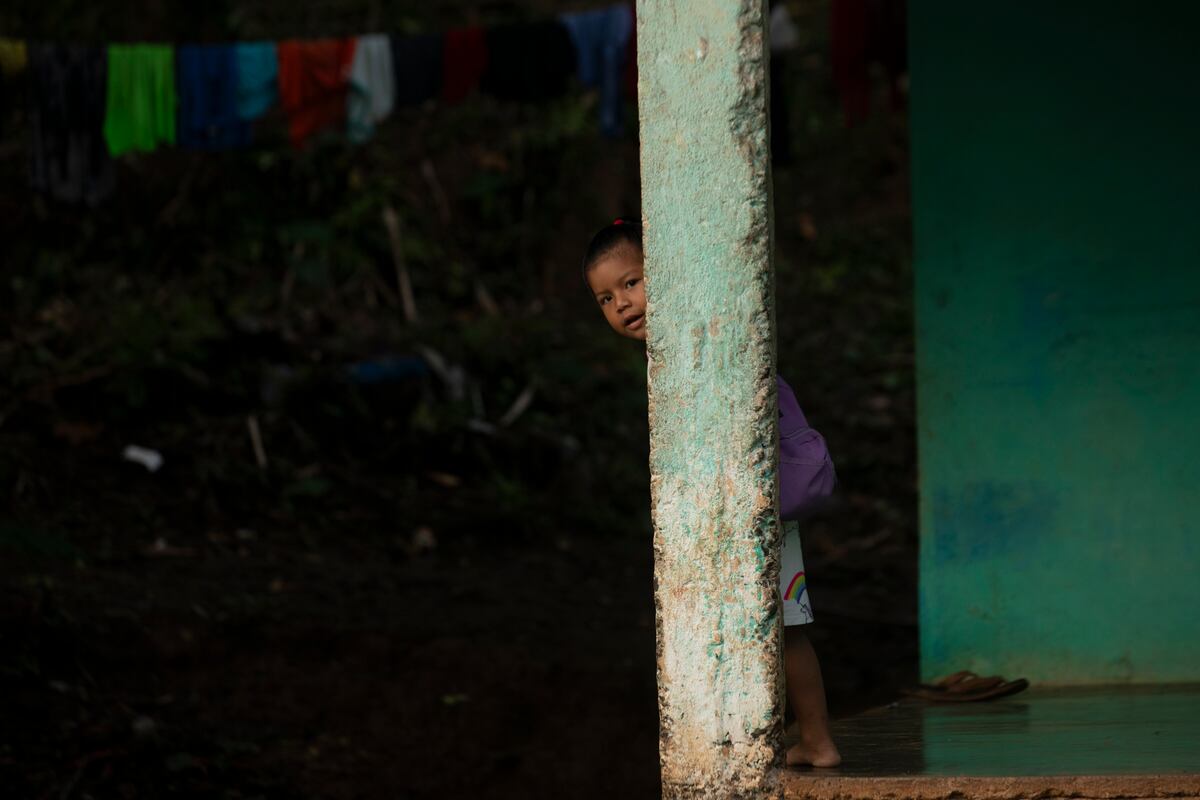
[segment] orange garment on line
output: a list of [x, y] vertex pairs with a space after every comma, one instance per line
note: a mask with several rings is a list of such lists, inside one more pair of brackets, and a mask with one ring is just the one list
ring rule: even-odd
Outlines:
[[355, 50], [355, 40], [351, 38], [313, 40], [292, 40], [279, 43], [277, 49], [279, 72], [279, 93], [282, 106], [287, 114], [290, 140], [295, 147], [301, 147], [312, 134], [329, 127], [344, 125], [345, 120], [348, 77]]

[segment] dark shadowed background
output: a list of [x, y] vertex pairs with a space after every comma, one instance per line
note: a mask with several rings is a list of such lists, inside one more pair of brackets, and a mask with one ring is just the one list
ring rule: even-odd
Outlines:
[[[576, 88], [556, 100], [524, 105], [476, 95], [459, 105], [399, 109], [360, 147], [334, 135], [294, 151], [277, 116], [260, 124], [252, 148], [215, 154], [169, 149], [119, 160], [116, 191], [93, 209], [61, 204], [32, 191], [26, 178], [28, 123], [19, 83], [6, 87], [0, 122], [0, 372], [0, 795], [6, 798], [219, 798], [656, 797], [658, 776], [644, 359], [637, 345], [611, 335], [579, 280], [579, 259], [591, 233], [616, 215], [638, 213], [636, 114], [631, 99], [623, 138], [599, 135], [595, 93]], [[888, 700], [916, 674], [916, 546], [908, 152], [903, 97], [891, 97], [878, 66], [871, 73], [872, 114], [847, 118], [831, 67], [827, 3], [788, 2], [800, 41], [775, 63], [778, 362], [814, 426], [826, 435], [842, 481], [837, 501], [804, 532], [818, 646], [835, 715]], [[46, 0], [0, 11], [0, 35], [29, 39], [178, 42], [417, 31], [545, 18], [562, 9], [553, 3], [256, 2], [87, 4]], [[157, 472], [121, 456], [130, 444], [161, 454]], [[410, 273], [417, 318], [406, 316], [397, 276]]]

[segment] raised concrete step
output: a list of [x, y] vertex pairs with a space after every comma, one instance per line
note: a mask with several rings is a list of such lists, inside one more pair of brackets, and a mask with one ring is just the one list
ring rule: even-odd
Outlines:
[[1200, 798], [1200, 685], [1141, 687], [1103, 687], [1035, 690], [993, 703], [931, 704], [908, 700], [834, 723], [835, 732], [845, 765], [835, 770], [789, 770], [782, 776], [787, 798], [897, 798], [987, 800], [1012, 800], [1016, 798]]

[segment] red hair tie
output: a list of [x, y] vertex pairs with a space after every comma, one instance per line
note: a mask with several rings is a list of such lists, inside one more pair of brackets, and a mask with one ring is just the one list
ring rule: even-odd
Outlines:
[[618, 218], [613, 221], [612, 226], [616, 226], [624, 224], [624, 220], [622, 218]]

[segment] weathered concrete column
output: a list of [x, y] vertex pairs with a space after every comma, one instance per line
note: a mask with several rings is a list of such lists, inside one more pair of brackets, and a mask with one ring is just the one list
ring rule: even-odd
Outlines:
[[774, 375], [773, 277], [765, 0], [638, 0], [639, 109], [648, 306], [652, 496], [655, 533], [660, 749], [665, 797], [766, 797], [778, 793], [771, 774], [780, 754], [782, 696], [778, 583], [777, 402]]

